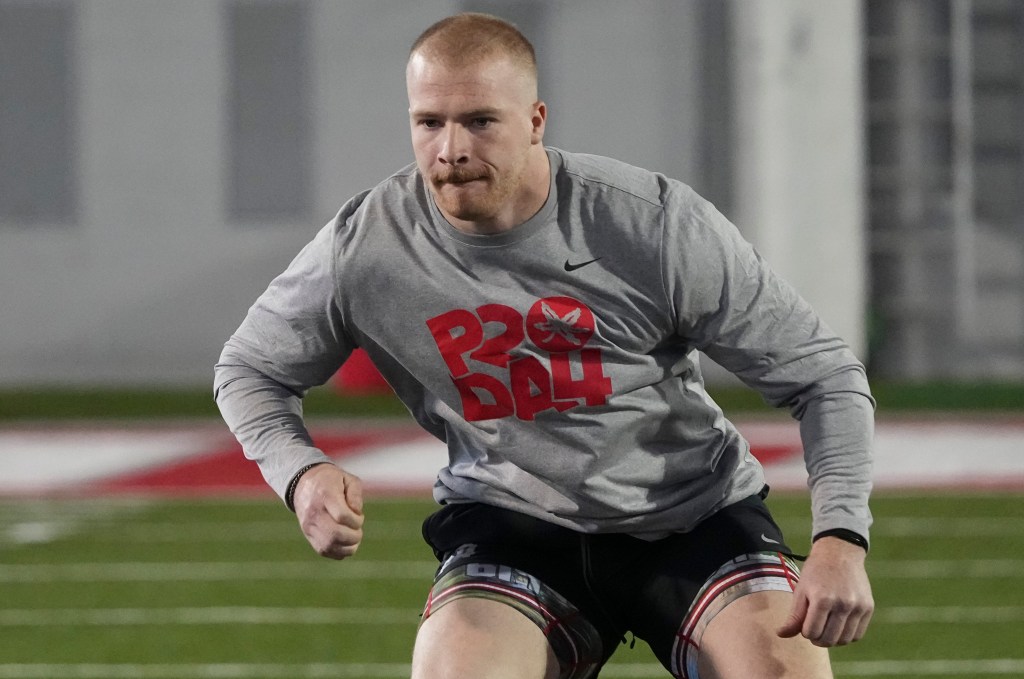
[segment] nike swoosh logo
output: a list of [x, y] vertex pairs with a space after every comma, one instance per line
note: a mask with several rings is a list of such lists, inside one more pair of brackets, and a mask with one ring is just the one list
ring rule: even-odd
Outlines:
[[599, 257], [594, 259], [578, 263], [571, 263], [567, 259], [564, 264], [564, 270], [567, 272], [571, 272], [593, 263], [599, 261], [603, 257]]
[[762, 533], [760, 537], [765, 542], [775, 544], [782, 544], [778, 541], [770, 538], [766, 536]]

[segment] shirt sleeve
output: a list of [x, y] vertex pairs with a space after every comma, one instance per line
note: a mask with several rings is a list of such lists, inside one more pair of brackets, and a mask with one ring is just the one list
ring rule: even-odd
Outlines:
[[724, 216], [708, 203], [691, 192], [667, 204], [665, 231], [666, 286], [676, 314], [679, 335], [760, 393], [770, 405], [787, 408], [798, 419], [812, 500], [813, 534], [835, 528], [846, 528], [867, 538], [872, 516], [868, 507], [871, 477], [874, 405], [864, 368], [847, 344], [828, 328], [804, 299], [770, 267]]
[[314, 444], [303, 421], [302, 399], [310, 388], [323, 384], [333, 375], [351, 352], [353, 344], [344, 332], [335, 290], [333, 238], [338, 219], [321, 231], [297, 256], [284, 273], [277, 277], [249, 310], [241, 325], [225, 345], [215, 368], [214, 395], [224, 420], [241, 444], [245, 455], [256, 462], [269, 485], [283, 498], [293, 475], [308, 464], [330, 460]]

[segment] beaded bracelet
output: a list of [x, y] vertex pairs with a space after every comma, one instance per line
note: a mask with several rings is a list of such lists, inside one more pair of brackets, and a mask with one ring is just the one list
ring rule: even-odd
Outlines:
[[285, 503], [289, 510], [295, 512], [294, 503], [294, 495], [300, 478], [308, 471], [314, 467], [327, 462], [319, 461], [307, 465], [298, 470], [291, 479], [287, 487], [284, 499]]

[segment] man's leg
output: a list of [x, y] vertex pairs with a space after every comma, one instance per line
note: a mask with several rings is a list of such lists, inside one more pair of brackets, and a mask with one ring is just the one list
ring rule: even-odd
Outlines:
[[792, 593], [780, 591], [762, 591], [751, 593], [732, 601], [709, 622], [701, 640], [698, 665], [700, 679], [745, 679], [751, 677], [770, 677], [780, 679], [826, 679], [832, 677], [827, 650], [815, 646], [801, 636], [788, 639], [778, 637], [776, 631], [788, 617], [792, 604]]
[[451, 601], [432, 613], [423, 622], [417, 635], [413, 656], [412, 679], [557, 679], [559, 672], [559, 664], [542, 630], [522, 613], [505, 603], [476, 597], [466, 597]]

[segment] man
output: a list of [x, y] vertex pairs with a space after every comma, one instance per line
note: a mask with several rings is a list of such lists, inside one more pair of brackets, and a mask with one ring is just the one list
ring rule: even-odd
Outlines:
[[[215, 390], [224, 417], [268, 481], [296, 512], [304, 534], [320, 554], [341, 560], [355, 553], [363, 536], [362, 484], [314, 448], [301, 419], [301, 394], [328, 379], [356, 346], [364, 348], [421, 425], [449, 445], [449, 464], [439, 472], [434, 494], [442, 507], [424, 523], [424, 535], [441, 561], [413, 650], [413, 677], [594, 677], [628, 631], [646, 640], [667, 669], [676, 677], [828, 677], [827, 648], [862, 638], [873, 607], [865, 569], [873, 405], [861, 364], [715, 209], [680, 182], [611, 160], [544, 148], [546, 106], [538, 99], [534, 49], [514, 27], [489, 15], [461, 14], [436, 23], [415, 42], [406, 69], [415, 164], [350, 200], [255, 304], [219, 359]], [[704, 390], [696, 351], [702, 350], [800, 420], [812, 492], [814, 542], [801, 577], [765, 504], [764, 474], [745, 442]]]

